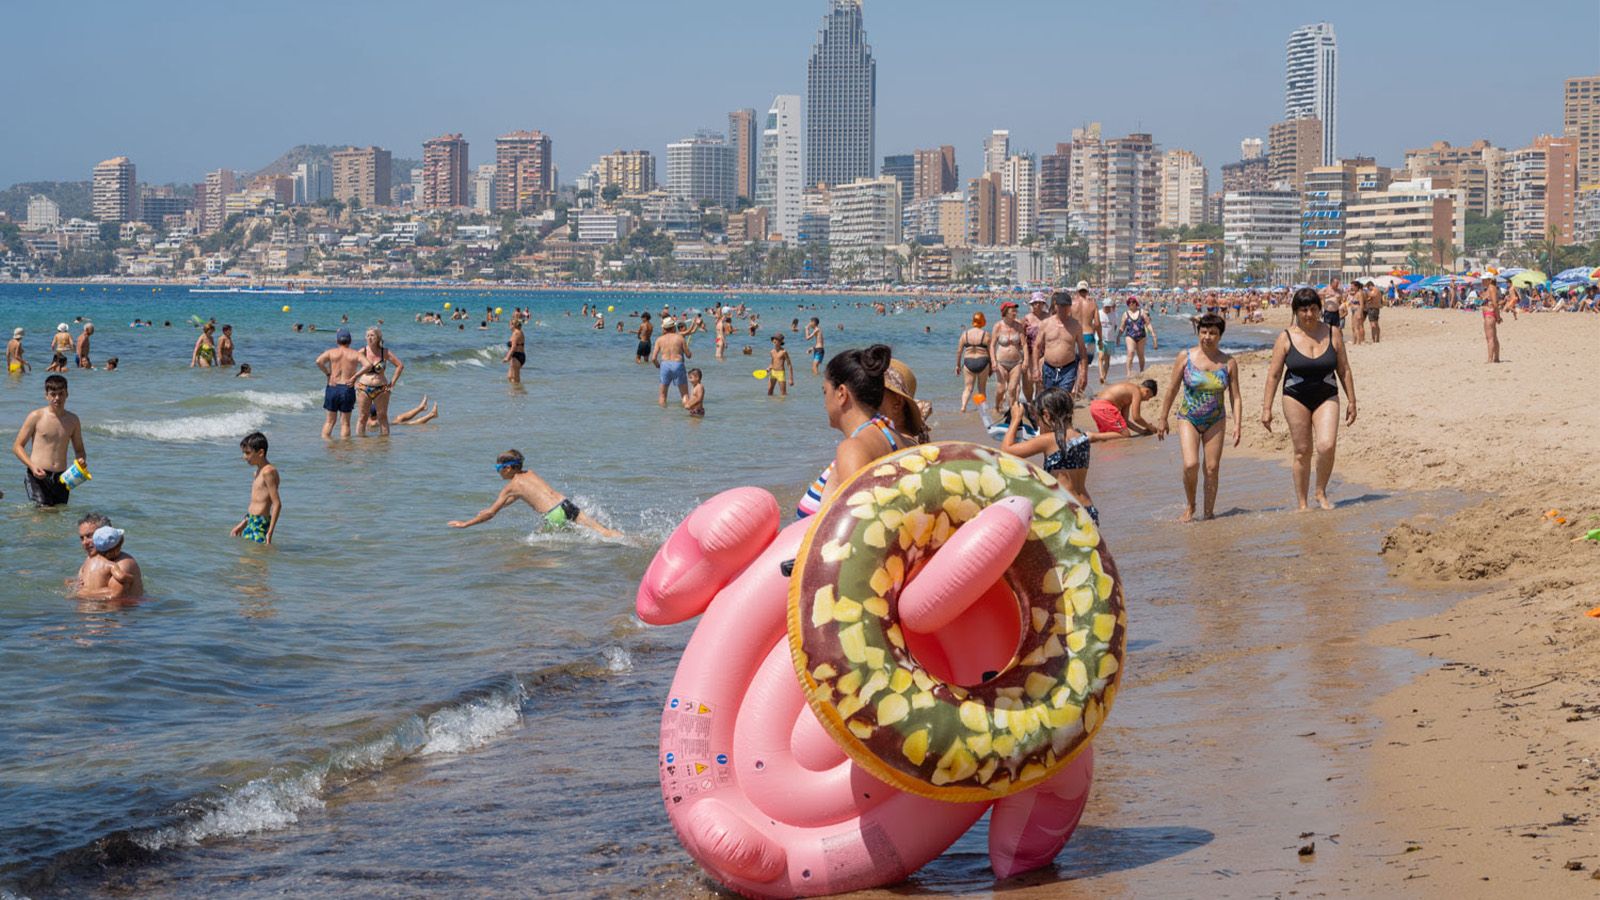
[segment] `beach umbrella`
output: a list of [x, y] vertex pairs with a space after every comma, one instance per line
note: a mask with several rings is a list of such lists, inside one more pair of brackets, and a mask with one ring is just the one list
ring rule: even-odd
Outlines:
[[1525, 270], [1512, 276], [1510, 280], [1513, 286], [1522, 287], [1530, 287], [1546, 283], [1548, 280], [1544, 273], [1534, 270]]
[[1560, 281], [1578, 279], [1587, 279], [1592, 278], [1591, 274], [1594, 270], [1590, 267], [1584, 266], [1570, 268], [1562, 271], [1553, 276], [1553, 281]]
[[1392, 275], [1383, 275], [1369, 279], [1381, 289], [1387, 289], [1393, 286], [1405, 282], [1403, 277]]

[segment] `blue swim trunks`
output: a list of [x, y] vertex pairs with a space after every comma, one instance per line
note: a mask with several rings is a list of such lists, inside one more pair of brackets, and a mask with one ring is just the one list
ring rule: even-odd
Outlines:
[[664, 386], [675, 384], [683, 389], [687, 390], [687, 379], [685, 362], [681, 360], [674, 361], [662, 361], [660, 367], [660, 384]]
[[355, 388], [350, 385], [331, 385], [326, 385], [323, 407], [326, 411], [338, 413], [349, 413], [353, 411], [356, 400]]
[[1047, 389], [1054, 387], [1061, 388], [1070, 392], [1075, 389], [1080, 360], [1076, 360], [1062, 367], [1056, 367], [1049, 364], [1042, 364], [1041, 371], [1041, 377], [1042, 387]]

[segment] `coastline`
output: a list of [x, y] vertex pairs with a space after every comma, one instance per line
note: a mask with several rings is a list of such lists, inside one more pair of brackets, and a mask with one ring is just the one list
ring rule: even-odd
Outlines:
[[1034, 288], [991, 285], [912, 285], [896, 287], [850, 287], [827, 284], [809, 285], [771, 285], [749, 284], [719, 286], [695, 284], [629, 282], [613, 284], [586, 282], [437, 282], [401, 279], [328, 280], [298, 276], [281, 276], [259, 279], [210, 279], [161, 277], [93, 276], [86, 278], [36, 278], [0, 282], [19, 287], [37, 285], [42, 289], [62, 286], [89, 287], [209, 288], [291, 284], [313, 296], [315, 292], [343, 290], [385, 291], [389, 290], [500, 293], [554, 292], [609, 294], [665, 294], [782, 295], [888, 297], [911, 295], [970, 296], [979, 300], [998, 293], [1026, 293]]

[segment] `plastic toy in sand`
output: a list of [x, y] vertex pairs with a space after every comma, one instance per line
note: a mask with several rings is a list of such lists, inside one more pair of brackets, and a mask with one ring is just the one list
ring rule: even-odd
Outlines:
[[1124, 652], [1126, 617], [1115, 567], [1088, 514], [1042, 469], [977, 444], [941, 443], [912, 447], [879, 459], [839, 486], [818, 514], [780, 529], [778, 502], [761, 488], [738, 488], [719, 494], [691, 513], [661, 547], [640, 584], [636, 611], [646, 623], [668, 624], [703, 615], [684, 652], [663, 710], [659, 764], [664, 803], [682, 844], [712, 877], [733, 890], [755, 897], [812, 896], [897, 883], [946, 850], [987, 812], [991, 867], [1001, 879], [1051, 863], [1082, 815], [1092, 777], [1091, 740], [1113, 704]]

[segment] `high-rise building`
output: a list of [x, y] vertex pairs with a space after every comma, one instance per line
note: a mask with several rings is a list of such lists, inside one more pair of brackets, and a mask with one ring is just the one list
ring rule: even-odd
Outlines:
[[1344, 274], [1348, 264], [1364, 258], [1365, 248], [1346, 242], [1348, 206], [1362, 192], [1385, 191], [1391, 180], [1391, 171], [1386, 167], [1377, 166], [1372, 159], [1350, 159], [1331, 166], [1316, 166], [1304, 177], [1302, 195], [1301, 258], [1305, 264], [1307, 277], [1313, 282], [1324, 282]]
[[1322, 160], [1322, 135], [1321, 120], [1308, 116], [1274, 123], [1269, 127], [1268, 152], [1269, 180], [1274, 189], [1301, 190], [1306, 172], [1320, 165], [1325, 165]]
[[828, 243], [830, 252], [830, 267], [834, 273], [854, 275], [852, 280], [879, 281], [888, 280], [893, 274], [888, 262], [889, 248], [901, 242], [901, 224], [900, 187], [898, 181], [889, 176], [866, 178], [830, 188]]
[[1404, 159], [1409, 179], [1427, 178], [1437, 187], [1454, 187], [1464, 192], [1466, 212], [1487, 216], [1501, 208], [1500, 185], [1505, 152], [1481, 138], [1466, 147], [1454, 147], [1447, 141], [1435, 141], [1428, 148], [1406, 149]]
[[293, 183], [293, 203], [301, 205], [310, 205], [332, 197], [332, 177], [328, 166], [318, 161], [308, 161], [297, 164], [292, 175]]
[[495, 164], [479, 164], [476, 169], [471, 182], [472, 196], [472, 208], [478, 212], [487, 213], [493, 211], [493, 197], [495, 168]]
[[1452, 269], [1464, 243], [1465, 215], [1458, 188], [1438, 188], [1427, 178], [1392, 182], [1383, 190], [1359, 191], [1347, 205], [1344, 273], [1348, 278], [1397, 269], [1413, 269], [1419, 261], [1427, 261]]
[[1014, 155], [1007, 159], [1001, 168], [1002, 188], [1015, 198], [1015, 238], [1019, 243], [1035, 236], [1037, 232], [1038, 194], [1037, 168], [1034, 157], [1030, 155]]
[[728, 134], [729, 143], [733, 148], [735, 160], [735, 197], [745, 197], [753, 202], [755, 197], [759, 146], [759, 132], [756, 111], [750, 108], [731, 111], [728, 116], [729, 127]]
[[1009, 130], [997, 129], [984, 139], [983, 146], [984, 172], [998, 172], [1004, 167], [1006, 159], [1010, 156], [1010, 145]]
[[1158, 228], [1183, 228], [1205, 224], [1205, 202], [1208, 191], [1208, 173], [1200, 157], [1191, 151], [1182, 149], [1173, 149], [1165, 152], [1161, 157], [1159, 206], [1156, 224]]
[[1530, 146], [1509, 152], [1506, 158], [1504, 179], [1505, 241], [1512, 244], [1530, 244], [1544, 239], [1553, 231], [1563, 244], [1574, 242], [1575, 202], [1577, 190], [1577, 146], [1568, 138], [1539, 135]]
[[919, 201], [936, 197], [958, 190], [958, 172], [954, 146], [943, 145], [935, 149], [920, 149], [913, 152], [913, 199]]
[[1263, 154], [1252, 157], [1247, 157], [1235, 162], [1225, 164], [1221, 167], [1222, 175], [1222, 188], [1224, 192], [1267, 190], [1271, 187], [1269, 159]]
[[721, 134], [703, 131], [667, 145], [666, 187], [671, 195], [697, 202], [704, 201], [727, 207], [734, 204], [735, 170], [734, 151]]
[[1320, 165], [1332, 165], [1337, 159], [1337, 122], [1338, 90], [1337, 42], [1332, 24], [1324, 22], [1301, 27], [1292, 32], [1287, 42], [1285, 89], [1285, 119], [1317, 118], [1322, 124]]
[[539, 131], [518, 130], [496, 138], [495, 180], [493, 210], [521, 213], [542, 211], [554, 201], [555, 177], [551, 138]]
[[1039, 163], [1039, 208], [1041, 212], [1048, 210], [1067, 210], [1070, 197], [1070, 175], [1072, 144], [1058, 142], [1055, 147], [1055, 152], [1041, 157]]
[[1153, 239], [1158, 215], [1160, 192], [1160, 167], [1151, 135], [1140, 133], [1103, 141], [1098, 122], [1073, 131], [1069, 217], [1072, 229], [1085, 238], [1091, 264], [1099, 266], [1103, 277], [1110, 283], [1127, 283], [1134, 275], [1134, 245]]
[[1264, 154], [1264, 143], [1262, 139], [1254, 137], [1242, 139], [1240, 142], [1241, 154], [1240, 159], [1246, 161], [1261, 158]]
[[192, 207], [192, 198], [173, 196], [169, 190], [159, 195], [143, 195], [140, 200], [140, 220], [157, 229], [165, 229], [169, 227], [169, 219], [177, 219], [180, 223]]
[[32, 195], [29, 200], [27, 208], [27, 226], [31, 229], [40, 229], [53, 228], [60, 224], [60, 209], [58, 204], [49, 197], [42, 195]]
[[894, 177], [901, 186], [902, 192], [902, 209], [908, 207], [914, 198], [914, 187], [915, 159], [914, 154], [898, 154], [883, 157], [883, 163], [879, 174]]
[[803, 175], [801, 116], [801, 98], [797, 95], [778, 95], [768, 111], [762, 135], [755, 203], [769, 211], [769, 228], [787, 242], [797, 242], [802, 207]]
[[875, 158], [875, 117], [876, 65], [864, 31], [861, 0], [832, 0], [808, 62], [805, 125], [805, 182], [806, 186], [847, 184], [861, 178], [872, 178]]
[[1600, 185], [1600, 76], [1584, 76], [1566, 79], [1564, 87], [1563, 106], [1564, 137], [1575, 147], [1577, 184], [1581, 187]]
[[620, 150], [601, 156], [596, 167], [596, 180], [600, 189], [614, 185], [626, 195], [645, 194], [656, 188], [656, 171], [654, 155], [647, 150]]
[[137, 220], [137, 201], [135, 165], [124, 155], [100, 162], [94, 167], [92, 181], [92, 210], [94, 217], [102, 223], [116, 223], [131, 222]]
[[200, 212], [200, 230], [202, 234], [209, 234], [221, 229], [226, 221], [226, 197], [235, 191], [236, 184], [235, 173], [231, 170], [222, 169], [208, 172], [205, 179], [203, 197], [198, 196], [201, 192], [197, 190], [197, 202]]
[[972, 246], [1011, 246], [1017, 243], [1016, 197], [1003, 187], [1003, 172], [985, 172], [970, 182], [967, 201], [967, 245]]
[[333, 171], [333, 192], [336, 199], [348, 204], [354, 201], [362, 207], [387, 206], [391, 204], [391, 156], [390, 151], [374, 146], [363, 148], [352, 147], [332, 153]]
[[1227, 249], [1227, 267], [1230, 274], [1244, 275], [1259, 285], [1262, 279], [1273, 284], [1290, 282], [1298, 272], [1301, 235], [1300, 195], [1297, 190], [1230, 191], [1225, 195], [1223, 209], [1224, 242]]
[[423, 164], [421, 168], [421, 194], [418, 205], [427, 208], [464, 207], [470, 204], [468, 189], [469, 172], [468, 157], [468, 144], [460, 133], [443, 135], [423, 143]]

